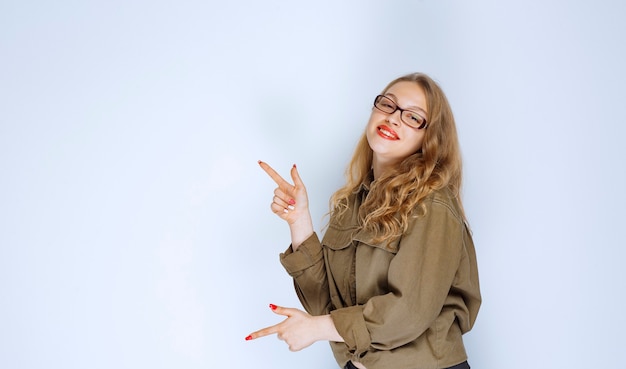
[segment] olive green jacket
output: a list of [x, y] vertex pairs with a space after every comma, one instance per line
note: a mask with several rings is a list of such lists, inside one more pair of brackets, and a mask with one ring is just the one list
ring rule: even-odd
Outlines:
[[436, 191], [423, 201], [427, 214], [412, 218], [407, 232], [389, 244], [385, 242], [378, 244], [372, 242], [373, 237], [358, 226], [357, 214], [359, 206], [367, 194], [367, 187], [363, 186], [351, 199], [349, 209], [341, 218], [331, 217], [328, 228], [321, 243], [315, 233], [294, 252], [291, 247], [280, 255], [281, 263], [293, 278], [297, 294], [305, 309], [312, 315], [330, 314], [337, 329], [345, 342], [331, 342], [331, 347], [338, 363], [342, 368], [349, 360], [362, 363], [369, 369], [392, 369], [444, 368], [458, 364], [467, 358], [461, 335], [470, 330], [474, 324], [481, 301], [476, 257], [472, 239], [458, 203], [448, 190]]

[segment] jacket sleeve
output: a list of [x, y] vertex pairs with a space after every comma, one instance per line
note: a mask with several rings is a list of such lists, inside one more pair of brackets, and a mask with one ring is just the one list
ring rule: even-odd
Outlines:
[[412, 220], [409, 230], [403, 235], [398, 246], [398, 251], [389, 264], [387, 280], [389, 293], [372, 297], [364, 304], [332, 311], [331, 316], [339, 333], [344, 339], [350, 351], [357, 356], [363, 354], [371, 347], [380, 350], [391, 350], [415, 340], [431, 327], [447, 305], [453, 305], [451, 308], [458, 317], [463, 332], [469, 330], [476, 316], [480, 301], [474, 251], [470, 236], [465, 224], [449, 205], [433, 200], [427, 207], [427, 215]]
[[293, 279], [297, 295], [305, 310], [312, 315], [321, 315], [328, 314], [330, 307], [330, 301], [326, 270], [324, 260], [322, 246], [316, 233], [302, 243], [294, 253], [291, 246], [283, 253], [279, 254], [281, 263], [288, 273]]

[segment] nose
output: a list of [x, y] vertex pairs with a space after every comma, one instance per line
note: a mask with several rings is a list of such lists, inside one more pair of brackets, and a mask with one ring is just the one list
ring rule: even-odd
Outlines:
[[387, 120], [388, 122], [397, 126], [401, 125], [401, 111], [398, 109], [392, 113], [388, 115]]

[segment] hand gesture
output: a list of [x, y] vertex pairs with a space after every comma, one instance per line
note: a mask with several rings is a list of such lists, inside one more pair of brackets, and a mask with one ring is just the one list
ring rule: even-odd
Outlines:
[[313, 233], [313, 229], [311, 217], [308, 206], [308, 198], [305, 186], [300, 177], [295, 164], [291, 170], [291, 177], [293, 181], [293, 185], [288, 182], [284, 179], [271, 167], [266, 163], [259, 161], [259, 165], [272, 179], [278, 186], [274, 191], [274, 195], [271, 206], [271, 210], [282, 219], [284, 219], [289, 224], [292, 238], [292, 246], [294, 250]]
[[273, 334], [277, 334], [278, 339], [285, 341], [289, 347], [289, 351], [299, 351], [311, 345], [319, 339], [315, 335], [319, 330], [318, 324], [316, 324], [316, 318], [303, 311], [298, 309], [282, 307], [270, 304], [270, 307], [274, 313], [287, 317], [283, 322], [260, 330], [253, 333], [246, 337], [246, 341], [266, 336]]

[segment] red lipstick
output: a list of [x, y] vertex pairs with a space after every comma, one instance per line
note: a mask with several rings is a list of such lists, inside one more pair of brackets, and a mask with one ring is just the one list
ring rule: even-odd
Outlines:
[[377, 131], [378, 135], [385, 139], [394, 140], [399, 140], [399, 137], [395, 131], [388, 126], [386, 125], [381, 125], [377, 127]]

